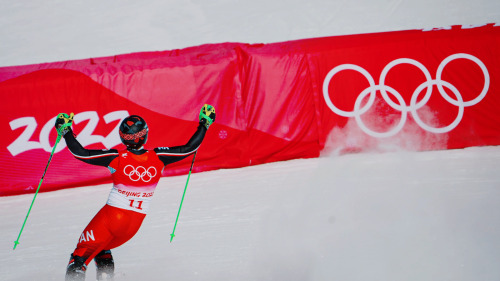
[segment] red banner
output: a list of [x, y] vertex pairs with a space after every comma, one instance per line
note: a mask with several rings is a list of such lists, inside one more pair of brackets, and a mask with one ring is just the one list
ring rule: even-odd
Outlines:
[[[446, 29], [426, 31], [418, 30], [309, 39], [264, 45], [253, 45], [234, 43], [207, 45], [172, 51], [139, 53], [92, 59], [0, 68], [0, 93], [4, 101], [1, 106], [0, 125], [5, 135], [0, 141], [1, 173], [0, 196], [35, 191], [57, 136], [53, 127], [55, 116], [61, 112], [75, 112], [74, 129], [79, 141], [87, 148], [123, 148], [118, 136], [117, 125], [128, 114], [139, 114], [148, 122], [150, 133], [146, 148], [181, 145], [187, 141], [196, 128], [199, 109], [205, 103], [215, 105], [217, 117], [198, 153], [194, 171], [239, 167], [289, 159], [317, 157], [322, 153], [394, 149], [429, 150], [500, 144], [500, 116], [496, 111], [500, 104], [500, 63], [500, 26], [490, 25], [473, 28], [452, 27]], [[74, 159], [62, 141], [57, 147], [41, 191], [109, 182], [111, 177], [106, 169], [89, 165]], [[165, 168], [163, 176], [187, 172], [190, 163], [187, 159]]]

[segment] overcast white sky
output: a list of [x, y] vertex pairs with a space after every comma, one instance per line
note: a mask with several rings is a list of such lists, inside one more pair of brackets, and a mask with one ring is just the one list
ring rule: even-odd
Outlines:
[[169, 0], [159, 1], [107, 0], [70, 1], [60, 0], [1, 0], [0, 19], [0, 66], [8, 66], [89, 58], [144, 51], [170, 50], [209, 43], [231, 42], [254, 43], [267, 43], [316, 37], [438, 27], [453, 25], [477, 25], [500, 22], [500, 1], [494, 0], [333, 0], [277, 0], [273, 1], [255, 0], [220, 0], [214, 1], [192, 0], [187, 1]]

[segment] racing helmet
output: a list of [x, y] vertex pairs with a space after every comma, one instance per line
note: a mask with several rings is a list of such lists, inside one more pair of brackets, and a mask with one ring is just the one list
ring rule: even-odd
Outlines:
[[137, 115], [132, 115], [125, 118], [121, 123], [119, 127], [119, 132], [120, 138], [123, 144], [127, 146], [127, 148], [138, 149], [142, 147], [146, 143], [148, 135], [148, 127], [144, 119]]

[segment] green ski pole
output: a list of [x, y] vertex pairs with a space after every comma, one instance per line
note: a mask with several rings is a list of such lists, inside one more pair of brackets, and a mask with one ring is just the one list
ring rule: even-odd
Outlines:
[[176, 220], [174, 226], [172, 233], [171, 235], [170, 233], [171, 238], [170, 239], [170, 244], [175, 236], [175, 231], [179, 216], [180, 212], [183, 202], [186, 192], [190, 177], [193, 167], [197, 151], [194, 154], [191, 165], [188, 175], [186, 183], [182, 197]]
[[[71, 115], [64, 114], [64, 117], [69, 117], [69, 123], [63, 124], [58, 132], [58, 135], [55, 144], [53, 148], [47, 164], [45, 168], [44, 172], [41, 178], [33, 199], [30, 206], [27, 214], [23, 223], [20, 231], [16, 241], [15, 240], [13, 250], [15, 250], [17, 246], [20, 242], [19, 241], [20, 238], [28, 218], [40, 188], [43, 181], [48, 168], [55, 151], [56, 147], [60, 140], [62, 136], [61, 131], [62, 133], [62, 129], [66, 127], [71, 126], [73, 116], [72, 112]], [[58, 117], [62, 115], [64, 113], [60, 113]]]

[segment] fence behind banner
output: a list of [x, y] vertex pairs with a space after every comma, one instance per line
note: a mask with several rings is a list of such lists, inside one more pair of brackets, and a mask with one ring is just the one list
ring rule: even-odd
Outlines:
[[[213, 104], [217, 112], [217, 120], [211, 127], [198, 153], [194, 171], [240, 167], [290, 159], [317, 157], [321, 154], [357, 151], [402, 149], [417, 150], [451, 149], [475, 146], [500, 145], [500, 83], [500, 27], [490, 23], [482, 27], [464, 28], [459, 26], [429, 31], [415, 30], [309, 39], [271, 44], [252, 45], [239, 43], [205, 45], [173, 51], [138, 53], [80, 60], [0, 68], [0, 93], [4, 102], [0, 105], [0, 125], [5, 135], [0, 141], [0, 196], [34, 192], [47, 161], [56, 136], [53, 126], [56, 115], [61, 112], [75, 112], [73, 129], [84, 147], [97, 149], [124, 148], [118, 137], [117, 125], [129, 114], [139, 114], [148, 122], [150, 133], [146, 147], [184, 145], [196, 128], [199, 110], [204, 103]], [[109, 170], [75, 160], [62, 141], [58, 146], [41, 191], [110, 182]], [[190, 164], [188, 159], [168, 166], [163, 172], [163, 176], [186, 173]]]

